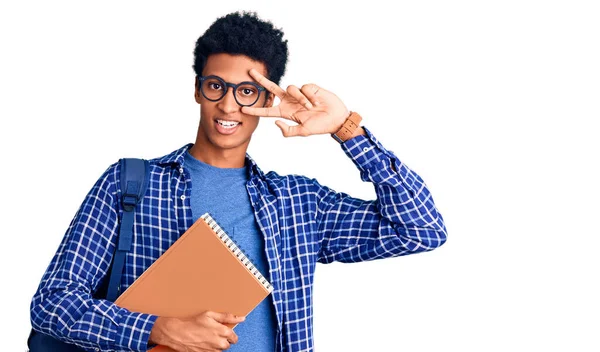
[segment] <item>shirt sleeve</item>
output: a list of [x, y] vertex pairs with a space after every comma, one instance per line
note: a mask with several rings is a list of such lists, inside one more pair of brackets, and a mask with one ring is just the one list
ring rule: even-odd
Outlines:
[[72, 221], [58, 249], [44, 275], [31, 303], [31, 322], [35, 330], [52, 336], [60, 340], [77, 345], [88, 351], [106, 351], [121, 350], [146, 351], [150, 332], [157, 317], [149, 314], [135, 313], [119, 307], [107, 300], [93, 298], [92, 294], [105, 278], [114, 252], [118, 228], [118, 211], [116, 205], [116, 175], [117, 164], [113, 164], [106, 170], [87, 195]]
[[341, 144], [342, 148], [358, 168], [363, 181], [373, 183], [378, 199], [369, 201], [354, 198], [344, 193], [338, 193], [313, 181], [317, 190], [317, 220], [321, 243], [318, 259], [320, 263], [341, 262], [357, 262], [406, 255], [435, 249], [445, 243], [447, 235], [443, 219], [436, 207], [429, 191], [421, 177], [401, 162], [392, 152], [385, 149], [375, 138], [368, 129], [363, 127], [367, 135], [360, 135]]

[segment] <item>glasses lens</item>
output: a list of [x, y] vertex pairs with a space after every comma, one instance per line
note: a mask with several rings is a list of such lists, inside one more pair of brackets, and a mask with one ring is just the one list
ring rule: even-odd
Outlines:
[[240, 105], [248, 106], [255, 104], [258, 100], [260, 92], [258, 88], [255, 85], [243, 83], [237, 87], [236, 94], [236, 98]]
[[218, 100], [222, 98], [226, 92], [225, 88], [225, 84], [222, 80], [215, 77], [209, 77], [204, 79], [201, 86], [202, 91], [206, 98], [210, 100]]

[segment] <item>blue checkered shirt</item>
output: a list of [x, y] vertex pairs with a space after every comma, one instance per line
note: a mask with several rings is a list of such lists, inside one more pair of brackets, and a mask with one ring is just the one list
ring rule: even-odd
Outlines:
[[[442, 245], [446, 239], [445, 225], [423, 180], [376, 140], [366, 127], [366, 136], [358, 136], [342, 144], [342, 148], [360, 170], [361, 180], [374, 183], [377, 199], [369, 201], [358, 199], [319, 184], [315, 179], [295, 175], [281, 176], [273, 172], [264, 174], [250, 157], [245, 157], [250, 174], [247, 189], [259, 227], [266, 240], [266, 253], [270, 267], [269, 278], [274, 287], [273, 300], [277, 321], [277, 351], [311, 351], [313, 347], [312, 301], [313, 279], [316, 263], [357, 262], [399, 256], [431, 250]], [[73, 219], [32, 300], [31, 319], [34, 329], [80, 346], [89, 351], [145, 351], [151, 329], [157, 317], [153, 315], [131, 312], [105, 300], [91, 298], [106, 274], [114, 251], [122, 209], [119, 201], [121, 192], [119, 163], [115, 163], [108, 168], [90, 191]], [[184, 165], [184, 156], [191, 144], [150, 162], [150, 180], [145, 197], [136, 211], [134, 224], [135, 236], [132, 249], [127, 256], [122, 283], [123, 290], [129, 286], [192, 225], [192, 212], [190, 204], [191, 179]]]

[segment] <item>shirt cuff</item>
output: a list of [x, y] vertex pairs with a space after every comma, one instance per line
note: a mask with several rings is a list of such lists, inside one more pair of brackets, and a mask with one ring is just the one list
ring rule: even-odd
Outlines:
[[117, 334], [117, 339], [114, 343], [118, 346], [125, 347], [137, 351], [148, 351], [150, 333], [158, 316], [149, 314], [133, 312], [129, 312], [124, 317], [120, 324], [120, 328]]

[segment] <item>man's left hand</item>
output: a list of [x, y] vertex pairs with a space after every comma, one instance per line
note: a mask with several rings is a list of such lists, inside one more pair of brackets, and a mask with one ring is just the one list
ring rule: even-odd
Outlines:
[[339, 130], [350, 113], [344, 104], [335, 94], [314, 84], [305, 84], [301, 88], [291, 85], [285, 90], [252, 68], [249, 73], [257, 82], [280, 99], [280, 103], [276, 106], [260, 108], [250, 107], [243, 107], [242, 112], [253, 116], [274, 117], [280, 117], [298, 123], [293, 126], [287, 124], [280, 120], [275, 122], [285, 137], [298, 136], [307, 136], [317, 134], [332, 134]]

